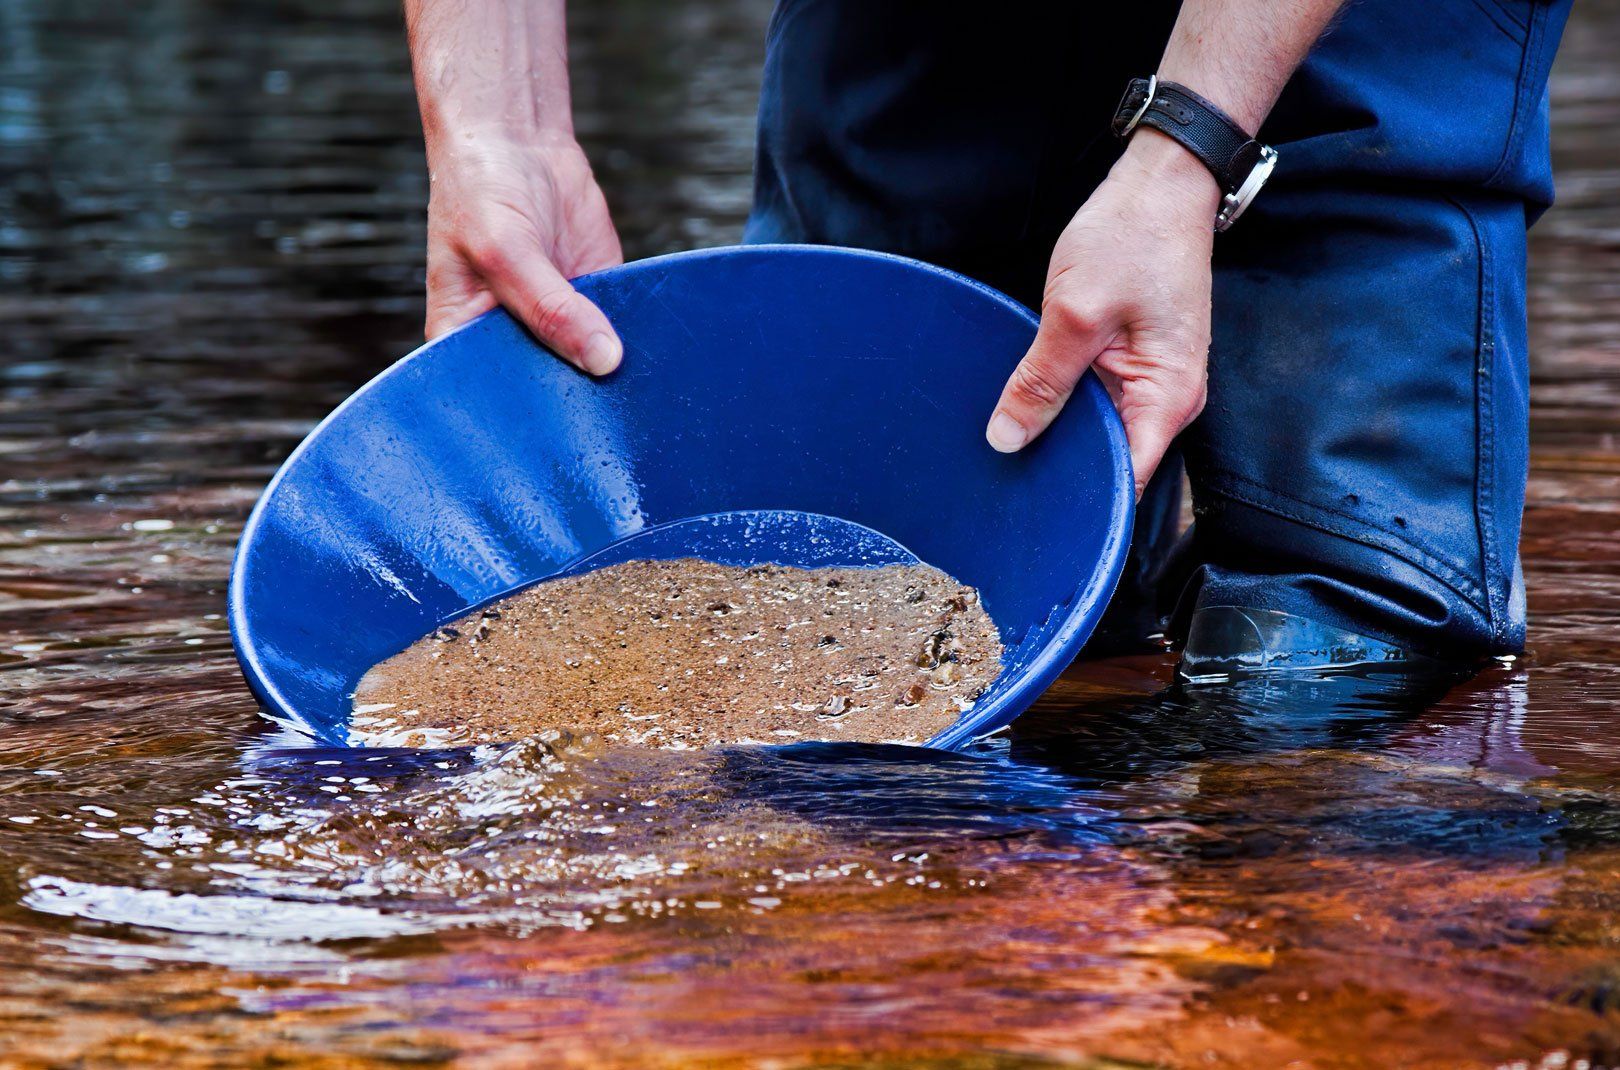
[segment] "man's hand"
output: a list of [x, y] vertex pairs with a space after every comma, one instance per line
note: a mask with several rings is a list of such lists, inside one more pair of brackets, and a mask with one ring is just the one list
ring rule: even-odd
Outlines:
[[568, 278], [623, 262], [621, 248], [602, 193], [574, 136], [568, 76], [564, 0], [459, 0], [455, 3], [404, 0], [430, 175], [426, 333], [431, 339], [500, 303], [558, 354], [589, 373], [606, 374], [619, 365], [623, 346], [602, 312], [570, 286]]
[[538, 338], [570, 362], [597, 376], [610, 372], [621, 362], [622, 346], [604, 314], [570, 285], [567, 279], [623, 262], [620, 244], [601, 191], [578, 144], [567, 133], [545, 133], [516, 143], [501, 131], [458, 131], [455, 144], [430, 146], [431, 186], [428, 231], [426, 334], [431, 339], [499, 303], [516, 315]]
[[1210, 319], [1213, 222], [1220, 198], [1215, 180], [1195, 157], [1155, 131], [1145, 129], [1068, 225], [1054, 248], [1042, 304], [1042, 318], [1036, 339], [1006, 385], [986, 431], [990, 444], [1005, 453], [1020, 449], [1052, 423], [1087, 368], [1095, 366], [1121, 414], [1130, 444], [1138, 495], [1175, 437], [1201, 411], [1205, 398]]
[[[1095, 365], [1126, 423], [1139, 495], [1174, 438], [1198, 414], [1204, 402], [1209, 338], [1213, 225], [1221, 194], [1212, 176], [1192, 154], [1155, 130], [1138, 128], [1121, 159], [1068, 226], [1053, 251], [1037, 339], [1007, 385], [986, 433], [992, 445], [1006, 453], [1019, 449], [1048, 426], [1087, 367]], [[1158, 70], [1158, 77], [1188, 86], [1215, 103], [1252, 135], [1257, 132], [1296, 67], [1325, 29], [1344, 0], [1184, 0]]]

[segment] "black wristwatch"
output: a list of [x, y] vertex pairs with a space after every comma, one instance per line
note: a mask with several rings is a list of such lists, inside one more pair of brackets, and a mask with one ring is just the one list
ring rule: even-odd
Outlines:
[[1271, 174], [1277, 159], [1276, 151], [1254, 139], [1218, 107], [1186, 87], [1152, 77], [1131, 80], [1112, 122], [1113, 134], [1124, 140], [1139, 126], [1149, 126], [1174, 139], [1201, 160], [1215, 177], [1224, 194], [1214, 225], [1217, 231], [1225, 231], [1242, 215]]

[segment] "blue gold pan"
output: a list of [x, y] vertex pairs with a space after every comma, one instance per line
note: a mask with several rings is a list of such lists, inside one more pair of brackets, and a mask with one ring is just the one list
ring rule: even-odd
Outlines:
[[752, 246], [663, 256], [577, 279], [577, 286], [609, 315], [627, 345], [622, 369], [596, 382], [551, 356], [502, 311], [491, 312], [407, 356], [345, 401], [292, 453], [257, 504], [237, 548], [229, 595], [232, 633], [247, 680], [270, 713], [336, 745], [346, 741], [350, 692], [366, 669], [470, 608], [560, 571], [632, 557], [700, 556], [730, 564], [857, 565], [921, 559], [978, 588], [1008, 647], [1007, 670], [970, 712], [931, 743], [951, 748], [1010, 723], [1059, 674], [1094, 628], [1122, 569], [1132, 520], [1132, 476], [1122, 427], [1102, 386], [1089, 374], [1051, 431], [1019, 455], [996, 454], [982, 438], [989, 409], [1037, 327], [1029, 311], [985, 286], [928, 265], [876, 253], [817, 247]]

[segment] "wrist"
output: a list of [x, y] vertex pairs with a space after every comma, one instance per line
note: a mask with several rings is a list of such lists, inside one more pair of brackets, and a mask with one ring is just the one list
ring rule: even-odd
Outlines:
[[501, 161], [532, 160], [549, 152], [578, 151], [578, 142], [571, 127], [524, 125], [485, 120], [473, 122], [450, 120], [429, 123], [424, 110], [424, 142], [430, 167], [447, 164], [459, 157], [469, 162], [481, 160], [493, 163]]
[[414, 54], [418, 100], [424, 135], [430, 148], [456, 140], [507, 141], [520, 144], [541, 141], [575, 141], [570, 95], [566, 78], [544, 72], [504, 79], [494, 84], [470, 82], [454, 57], [441, 58]]
[[1122, 180], [1196, 220], [1200, 226], [1209, 226], [1220, 206], [1223, 192], [1214, 176], [1205, 164], [1189, 150], [1169, 137], [1152, 128], [1142, 127], [1133, 132], [1125, 151], [1109, 175]]
[[505, 99], [498, 101], [483, 99], [467, 101], [447, 96], [431, 97], [423, 92], [420, 96], [420, 108], [424, 137], [430, 144], [457, 139], [503, 140], [518, 143], [545, 141], [575, 141], [575, 135], [570, 108], [565, 103], [561, 109], [542, 107], [539, 102]]

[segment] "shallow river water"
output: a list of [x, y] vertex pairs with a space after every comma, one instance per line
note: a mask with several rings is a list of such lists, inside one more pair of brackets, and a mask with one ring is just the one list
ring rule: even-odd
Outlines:
[[[1535, 433], [1525, 550], [1532, 652], [1423, 707], [1317, 687], [1270, 694], [1161, 695], [1171, 666], [1153, 657], [1076, 667], [1015, 730], [961, 756], [855, 745], [650, 754], [533, 741], [461, 755], [308, 751], [261, 720], [236, 671], [222, 614], [228, 558], [246, 511], [272, 470], [319, 416], [418, 339], [425, 180], [395, 5], [388, 0], [295, 0], [273, 6], [16, 0], [0, 5], [0, 926], [0, 1065], [376, 1065], [1040, 1067], [1567, 1067], [1620, 1065], [1620, 170], [1616, 0], [1580, 4], [1553, 85], [1561, 200], [1534, 238]], [[754, 82], [766, 6], [759, 0], [621, 0], [578, 6], [579, 112], [632, 256], [736, 239], [747, 200]]]

